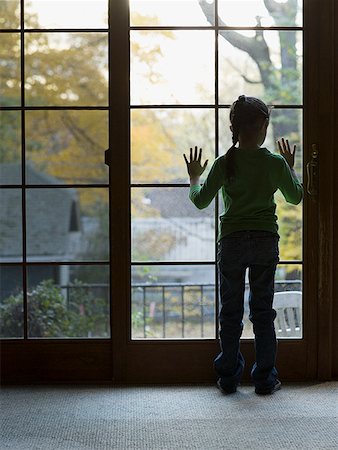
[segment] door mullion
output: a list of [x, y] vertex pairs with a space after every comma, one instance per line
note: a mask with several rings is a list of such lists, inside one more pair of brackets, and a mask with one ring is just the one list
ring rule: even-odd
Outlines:
[[109, 111], [109, 145], [111, 158], [109, 174], [110, 206], [110, 258], [111, 266], [110, 270], [111, 290], [110, 302], [111, 306], [111, 327], [113, 376], [114, 382], [123, 379], [126, 348], [129, 330], [130, 266], [130, 194], [129, 190], [130, 180], [130, 161], [129, 150], [130, 146], [129, 87], [129, 15], [128, 1], [123, 0], [109, 0]]

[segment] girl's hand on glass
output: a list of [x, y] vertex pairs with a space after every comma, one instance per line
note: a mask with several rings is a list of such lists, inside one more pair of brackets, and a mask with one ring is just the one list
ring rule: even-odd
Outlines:
[[190, 158], [189, 162], [185, 154], [183, 154], [186, 164], [188, 173], [190, 177], [190, 178], [194, 178], [199, 177], [203, 173], [207, 166], [208, 162], [208, 160], [206, 160], [202, 167], [201, 163], [202, 153], [202, 149], [200, 148], [198, 153], [197, 145], [195, 148], [194, 153], [192, 148], [190, 148]]
[[293, 146], [293, 151], [291, 151], [289, 143], [289, 141], [282, 138], [283, 139], [277, 141], [278, 147], [280, 153], [284, 158], [287, 162], [291, 170], [294, 166], [295, 161], [296, 145]]

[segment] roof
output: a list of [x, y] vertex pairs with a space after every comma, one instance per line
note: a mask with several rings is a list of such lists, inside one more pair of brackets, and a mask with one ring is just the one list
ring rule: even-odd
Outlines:
[[[69, 243], [69, 231], [80, 231], [80, 219], [78, 202], [76, 190], [71, 188], [26, 188], [27, 236], [27, 256], [61, 256], [67, 254]], [[22, 256], [22, 190], [18, 188], [2, 188], [0, 192], [0, 258]], [[9, 164], [0, 164], [0, 184], [17, 183], [21, 178], [21, 165], [13, 163]], [[32, 184], [42, 184], [51, 185], [59, 183], [57, 179], [37, 171], [32, 164], [27, 164], [26, 171], [27, 183]]]
[[207, 209], [200, 210], [193, 204], [189, 198], [189, 188], [153, 188], [150, 190], [145, 192], [145, 197], [151, 201], [150, 206], [154, 208], [160, 212], [160, 216], [164, 218], [177, 218], [181, 217], [188, 218], [198, 218], [213, 217], [214, 211], [214, 205], [213, 201]]

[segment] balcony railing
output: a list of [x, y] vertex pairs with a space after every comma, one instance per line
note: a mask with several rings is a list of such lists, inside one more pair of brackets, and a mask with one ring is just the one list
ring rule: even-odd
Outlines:
[[[211, 338], [215, 338], [215, 285], [208, 283], [203, 284], [171, 283], [140, 283], [132, 285], [132, 300], [133, 338], [140, 338]], [[301, 291], [301, 280], [278, 280], [275, 284], [275, 292], [294, 291]], [[248, 304], [249, 284], [245, 284], [244, 320], [243, 318], [246, 337], [252, 337], [252, 332], [248, 330], [249, 320], [249, 308]]]
[[[132, 337], [136, 339], [159, 338], [176, 338], [180, 339], [193, 338], [215, 338], [215, 285], [210, 283], [191, 284], [185, 283], [162, 283], [138, 283], [132, 284]], [[80, 286], [72, 285], [60, 286], [68, 304], [74, 299], [74, 289], [84, 289], [87, 293], [91, 293], [93, 297], [109, 298], [108, 284], [81, 284]], [[301, 291], [301, 280], [277, 280], [275, 284], [275, 292], [296, 291]], [[244, 316], [244, 337], [253, 337], [249, 320], [249, 308], [248, 304], [249, 284], [246, 282], [245, 291]], [[300, 323], [295, 325], [300, 329]]]

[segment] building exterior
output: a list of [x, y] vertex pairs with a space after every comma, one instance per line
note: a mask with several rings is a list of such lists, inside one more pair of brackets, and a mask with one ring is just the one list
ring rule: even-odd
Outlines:
[[[39, 261], [43, 264], [36, 266], [30, 266], [28, 274], [28, 285], [33, 286], [45, 279], [51, 278], [61, 285], [67, 284], [69, 279], [68, 266], [51, 266], [43, 265], [44, 261], [48, 262], [72, 260], [79, 249], [82, 231], [79, 204], [76, 189], [66, 188], [26, 188], [27, 262]], [[22, 189], [3, 188], [0, 195], [0, 262], [17, 262], [22, 261], [23, 250], [22, 241]], [[20, 267], [12, 266], [2, 266], [0, 269], [1, 297], [5, 298], [16, 290], [22, 276]], [[32, 164], [27, 164], [26, 169], [27, 185], [49, 185], [58, 184], [59, 180], [36, 170]], [[0, 164], [0, 183], [8, 185], [21, 176], [21, 164]]]

